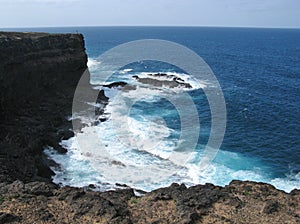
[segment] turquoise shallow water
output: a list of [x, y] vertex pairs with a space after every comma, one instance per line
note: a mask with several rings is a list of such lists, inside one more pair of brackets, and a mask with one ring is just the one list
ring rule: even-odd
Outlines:
[[[87, 51], [93, 72], [97, 72], [96, 59], [99, 55], [113, 47], [126, 42], [139, 39], [151, 38], [169, 40], [185, 45], [201, 56], [212, 69], [219, 81], [225, 97], [227, 110], [227, 125], [226, 132], [222, 146], [214, 161], [210, 170], [201, 173], [194, 165], [190, 170], [178, 177], [172, 178], [158, 184], [144, 182], [135, 185], [148, 190], [175, 181], [184, 181], [191, 184], [196, 183], [210, 182], [221, 185], [227, 184], [231, 179], [247, 179], [271, 183], [279, 188], [289, 191], [295, 187], [300, 188], [300, 142], [299, 138], [300, 116], [299, 112], [300, 98], [299, 90], [300, 66], [300, 30], [284, 29], [211, 28], [157, 27], [91, 27], [79, 28], [64, 28], [26, 29], [36, 31], [61, 32], [82, 32], [85, 37]], [[147, 130], [148, 121], [158, 116], [163, 117], [164, 123], [158, 128], [157, 135], [164, 136], [162, 150], [171, 150], [175, 147], [172, 143], [178, 138], [180, 128], [179, 115], [166, 100], [162, 99], [136, 103], [131, 112], [132, 122], [142, 136]], [[71, 149], [66, 156], [53, 154], [50, 149], [47, 153], [63, 164], [61, 170], [57, 172], [56, 180], [61, 183], [75, 185], [85, 185], [89, 183], [97, 183], [103, 188], [109, 188], [114, 186], [107, 177], [103, 177], [89, 161], [80, 157], [80, 152]], [[201, 156], [201, 148], [207, 141], [210, 128], [210, 114], [207, 101], [200, 88], [189, 92], [198, 106], [198, 111], [201, 116], [201, 127], [200, 136], [196, 152]], [[176, 68], [159, 63], [149, 62], [139, 62], [123, 68], [126, 74], [132, 75], [144, 72], [174, 72], [179, 74], [183, 72]], [[100, 127], [101, 131], [106, 131], [107, 140], [114, 141], [113, 127], [106, 126]], [[126, 183], [126, 178], [119, 181], [130, 185], [130, 181]], [[73, 144], [67, 141], [68, 148]]]

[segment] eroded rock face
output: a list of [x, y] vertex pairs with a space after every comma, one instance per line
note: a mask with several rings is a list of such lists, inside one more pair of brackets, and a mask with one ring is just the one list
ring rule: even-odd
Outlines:
[[46, 93], [59, 92], [63, 98], [66, 92], [60, 88], [75, 86], [86, 67], [87, 59], [85, 52], [83, 36], [79, 34], [58, 34], [36, 33], [20, 33], [0, 32], [0, 79], [1, 91], [0, 95], [2, 112], [10, 112], [15, 113], [17, 109], [26, 105], [33, 101], [38, 101], [49, 94]]
[[0, 114], [1, 118], [0, 129], [0, 182], [11, 182], [18, 179], [26, 182], [36, 180], [46, 180], [50, 181], [53, 173], [45, 163], [42, 153], [44, 145], [51, 145], [62, 151], [59, 147], [58, 143], [61, 137], [61, 129], [66, 130], [71, 129], [71, 124], [67, 122], [66, 116], [71, 114], [71, 108], [74, 91], [79, 80], [82, 74], [87, 68], [87, 56], [85, 52], [83, 35], [76, 34], [22, 33], [0, 32]]
[[116, 191], [98, 192], [69, 187], [59, 188], [52, 184], [42, 182], [24, 183], [18, 181], [0, 188], [1, 201], [0, 206], [0, 221], [10, 220], [11, 222], [32, 223], [117, 223], [137, 223], [141, 224], [156, 223], [166, 223], [170, 224], [185, 223], [237, 223], [300, 223], [300, 190], [295, 190], [289, 194], [276, 189], [271, 185], [246, 181], [234, 181], [225, 187], [220, 187], [209, 184], [196, 186], [188, 188], [183, 185], [176, 184], [147, 193], [141, 197], [136, 197], [130, 188]]

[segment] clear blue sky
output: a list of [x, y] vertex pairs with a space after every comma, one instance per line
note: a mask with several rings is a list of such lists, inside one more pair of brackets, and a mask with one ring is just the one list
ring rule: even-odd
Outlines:
[[0, 27], [4, 28], [9, 27], [37, 27], [60, 26], [112, 26], [116, 25], [123, 26], [140, 25], [163, 26], [220, 26], [263, 27], [293, 27], [300, 28], [300, 0], [0, 0]]

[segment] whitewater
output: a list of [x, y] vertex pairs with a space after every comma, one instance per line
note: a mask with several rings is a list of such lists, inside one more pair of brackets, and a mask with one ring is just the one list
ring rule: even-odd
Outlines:
[[[92, 184], [101, 191], [119, 188], [126, 185], [136, 189], [147, 191], [167, 186], [174, 182], [183, 183], [189, 186], [197, 184], [211, 183], [222, 186], [226, 185], [234, 179], [255, 181], [269, 183], [289, 193], [293, 188], [300, 188], [300, 172], [292, 173], [283, 178], [275, 178], [269, 174], [269, 169], [258, 159], [254, 157], [247, 157], [240, 153], [227, 151], [221, 148], [210, 165], [204, 169], [199, 164], [204, 152], [204, 144], [198, 143], [193, 151], [187, 155], [183, 155], [185, 162], [179, 163], [170, 159], [172, 154], [179, 153], [178, 147], [182, 141], [190, 141], [186, 139], [180, 139], [181, 129], [180, 116], [172, 104], [164, 99], [176, 98], [176, 93], [183, 92], [190, 93], [212, 87], [207, 81], [203, 80], [199, 82], [189, 75], [183, 72], [170, 69], [162, 69], [150, 70], [146, 67], [142, 72], [132, 65], [121, 70], [106, 83], [99, 83], [95, 75], [102, 63], [96, 59], [90, 58], [88, 62], [88, 66], [91, 73], [91, 82], [96, 90], [103, 89], [110, 102], [104, 108], [104, 112], [101, 117], [105, 117], [106, 121], [94, 124], [86, 117], [77, 116], [86, 126], [72, 138], [62, 141], [61, 145], [69, 151], [65, 154], [58, 154], [51, 146], [45, 149], [45, 154], [60, 166], [52, 167], [56, 175], [52, 178], [54, 182], [63, 186], [85, 187]], [[154, 79], [160, 82], [176, 80], [180, 83], [188, 83], [192, 88], [177, 87], [171, 90], [166, 86], [150, 86], [139, 82], [135, 76], [145, 80]], [[123, 81], [136, 88], [126, 91], [122, 91], [122, 87], [107, 88], [102, 86], [115, 81]], [[80, 147], [77, 139], [83, 139], [85, 147]], [[205, 136], [209, 134], [209, 127], [204, 127], [204, 132]], [[193, 130], [194, 121], [190, 121], [187, 125]], [[153, 74], [166, 74], [162, 76], [153, 76]], [[94, 136], [98, 137], [97, 141], [89, 136]], [[104, 106], [94, 104], [95, 108]]]

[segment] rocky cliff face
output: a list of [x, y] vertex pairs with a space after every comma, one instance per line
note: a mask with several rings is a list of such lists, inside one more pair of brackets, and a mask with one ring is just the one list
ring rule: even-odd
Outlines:
[[18, 179], [26, 182], [41, 179], [51, 180], [52, 171], [48, 167], [43, 158], [42, 151], [44, 145], [51, 145], [60, 149], [58, 143], [58, 137], [64, 137], [56, 135], [61, 129], [65, 130], [69, 124], [66, 119], [66, 116], [71, 114], [71, 107], [73, 95], [76, 85], [82, 74], [87, 67], [87, 57], [85, 53], [84, 42], [83, 36], [79, 34], [58, 34], [36, 33], [22, 33], [0, 32], [0, 113], [1, 117], [0, 130], [0, 182], [11, 182]]
[[16, 108], [23, 106], [29, 101], [34, 101], [39, 100], [49, 92], [64, 92], [59, 87], [63, 88], [76, 85], [82, 73], [86, 68], [87, 57], [85, 53], [83, 36], [79, 34], [58, 34], [36, 33], [12, 33], [0, 32], [0, 79], [1, 91], [0, 95], [1, 103], [1, 112], [7, 113], [8, 111], [13, 113], [17, 112]]
[[72, 136], [72, 132], [67, 130], [72, 127], [65, 117], [71, 114], [72, 99], [77, 82], [86, 68], [87, 58], [84, 49], [83, 36], [78, 34], [14, 33], [8, 33], [0, 32], [0, 155], [0, 223], [105, 223], [109, 224], [134, 223], [186, 223], [300, 223], [300, 190], [295, 190], [288, 194], [278, 190], [267, 184], [251, 182], [234, 181], [226, 187], [220, 187], [209, 184], [196, 186], [189, 188], [183, 185], [173, 184], [166, 188], [158, 189], [141, 197], [137, 197], [132, 189], [128, 188], [116, 191], [100, 192], [93, 192], [92, 187], [84, 189], [65, 187], [61, 188], [51, 182], [52, 172], [43, 156], [42, 152], [44, 145], [51, 145], [63, 154], [64, 150], [58, 144], [60, 139]]

